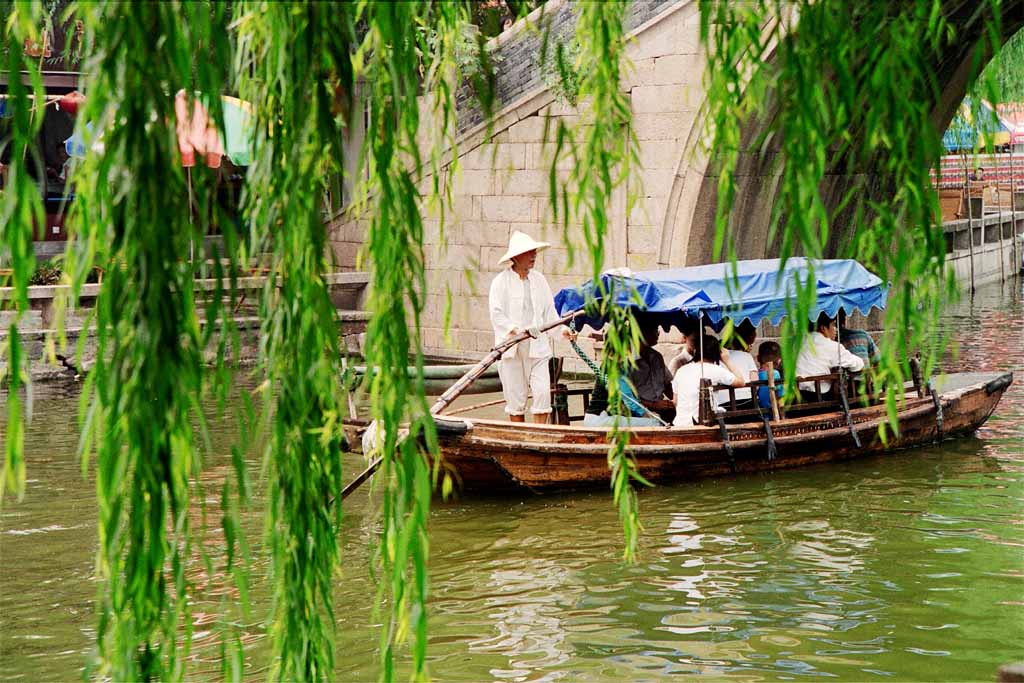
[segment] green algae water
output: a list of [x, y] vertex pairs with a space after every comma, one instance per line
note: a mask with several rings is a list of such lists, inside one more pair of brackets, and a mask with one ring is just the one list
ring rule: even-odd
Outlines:
[[[430, 672], [439, 681], [663, 680], [674, 677], [738, 681], [993, 681], [998, 665], [1024, 659], [1024, 409], [1024, 314], [1019, 284], [988, 287], [951, 309], [944, 321], [960, 352], [946, 361], [946, 370], [1014, 370], [1015, 380], [989, 422], [973, 437], [855, 462], [650, 489], [640, 494], [644, 532], [638, 564], [621, 565], [621, 529], [608, 494], [598, 492], [537, 498], [467, 499], [435, 505], [431, 520]], [[93, 485], [77, 461], [76, 386], [38, 386], [25, 449], [29, 481], [23, 502], [8, 497], [0, 514], [0, 681], [79, 681], [94, 639], [96, 521]], [[371, 570], [375, 499], [366, 486], [346, 502], [344, 570], [337, 580], [337, 680], [376, 681], [379, 635]], [[220, 645], [218, 615], [238, 600], [223, 574], [208, 576], [197, 559], [190, 575], [196, 586], [190, 680], [217, 680]], [[269, 608], [266, 561], [261, 554], [262, 501], [259, 489], [244, 519], [252, 545], [252, 612], [240, 620], [246, 651], [246, 679], [266, 679], [269, 643], [262, 621]], [[238, 429], [231, 419], [215, 421], [202, 483], [211, 527], [218, 518], [220, 482], [230, 473], [226, 455]], [[204, 540], [216, 559], [222, 545], [219, 530], [212, 527]], [[345, 469], [354, 475], [363, 461], [351, 455]], [[195, 504], [193, 524], [198, 528], [203, 510]], [[250, 460], [254, 480], [261, 464], [255, 455]]]

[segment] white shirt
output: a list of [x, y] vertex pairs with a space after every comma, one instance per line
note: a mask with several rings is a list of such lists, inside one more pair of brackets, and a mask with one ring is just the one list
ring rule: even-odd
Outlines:
[[[491, 283], [489, 294], [489, 309], [496, 345], [506, 341], [512, 328], [524, 331], [531, 327], [539, 327], [558, 320], [550, 287], [545, 277], [537, 270], [530, 270], [525, 281], [509, 267], [498, 274]], [[546, 358], [552, 355], [551, 343], [547, 334], [543, 334], [538, 338], [530, 341], [530, 358]], [[503, 354], [503, 358], [511, 358], [515, 352], [514, 347]]]
[[[829, 374], [832, 367], [841, 367], [853, 371], [860, 371], [864, 365], [864, 360], [847, 350], [840, 342], [829, 339], [817, 331], [809, 334], [798, 356], [795, 369], [797, 377], [802, 377]], [[799, 382], [799, 388], [803, 390], [814, 391], [814, 382]], [[831, 387], [831, 381], [821, 381], [821, 392], [827, 392]]]
[[[748, 382], [752, 379], [750, 373], [752, 370], [755, 374], [758, 370], [758, 366], [754, 358], [749, 352], [741, 350], [728, 350], [729, 361], [740, 374], [743, 379]], [[751, 389], [747, 387], [735, 389], [735, 396], [737, 401], [747, 400], [751, 398]], [[719, 390], [716, 394], [716, 398], [718, 405], [726, 406], [729, 402], [729, 394], [728, 390]]]
[[676, 416], [673, 422], [673, 426], [693, 427], [699, 416], [699, 406], [700, 384], [702, 377], [711, 380], [712, 386], [720, 384], [732, 385], [735, 381], [735, 376], [726, 368], [720, 365], [703, 362], [692, 362], [681, 367], [675, 374], [672, 385], [676, 403]]

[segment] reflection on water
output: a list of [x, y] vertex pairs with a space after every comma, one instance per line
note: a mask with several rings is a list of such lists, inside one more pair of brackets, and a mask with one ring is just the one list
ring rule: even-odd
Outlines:
[[[640, 495], [644, 533], [639, 564], [622, 566], [620, 527], [608, 495], [601, 492], [530, 499], [464, 500], [436, 505], [431, 518], [431, 607], [429, 665], [436, 680], [659, 680], [671, 675], [703, 675], [715, 680], [992, 680], [997, 665], [1020, 658], [1024, 627], [1024, 364], [1021, 296], [1007, 288], [987, 288], [946, 315], [945, 324], [959, 347], [945, 362], [946, 370], [1016, 370], [1017, 378], [996, 413], [975, 437], [858, 462], [646, 490]], [[44, 388], [27, 439], [29, 486], [23, 502], [6, 501], [0, 521], [0, 649], [4, 679], [34, 681], [75, 679], [90, 649], [93, 633], [95, 515], [92, 485], [75, 461], [77, 398], [74, 388]], [[371, 493], [361, 490], [346, 504], [344, 570], [337, 582], [338, 680], [375, 680], [379, 625], [372, 606], [371, 545], [378, 532]], [[266, 561], [260, 551], [261, 493], [243, 519], [254, 545], [252, 614], [241, 615], [232, 579], [195, 561], [189, 574], [196, 587], [192, 679], [218, 678], [219, 615], [228, 612], [239, 622], [247, 649], [247, 678], [266, 676]], [[203, 475], [210, 521], [216, 519], [220, 483], [229, 471], [223, 459], [237, 431], [230, 418], [213, 429], [213, 451]], [[204, 542], [216, 558], [223, 537], [211, 527]], [[360, 467], [359, 457], [346, 456], [348, 472]]]

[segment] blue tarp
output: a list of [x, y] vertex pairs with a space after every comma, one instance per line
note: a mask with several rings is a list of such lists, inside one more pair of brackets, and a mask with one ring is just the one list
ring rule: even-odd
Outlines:
[[[708, 322], [718, 328], [727, 317], [738, 323], [747, 318], [754, 324], [766, 319], [776, 325], [786, 313], [786, 302], [795, 296], [797, 283], [806, 281], [810, 273], [811, 260], [803, 258], [789, 258], [780, 271], [781, 261], [777, 259], [740, 261], [735, 264], [719, 264], [631, 273], [626, 276], [607, 274], [601, 276], [606, 291], [613, 291], [616, 305], [651, 314], [664, 326], [676, 323], [683, 317], [697, 317], [702, 314]], [[812, 320], [822, 311], [834, 317], [842, 307], [848, 314], [858, 311], [866, 314], [873, 308], [885, 308], [888, 288], [881, 280], [854, 260], [818, 260], [813, 262], [818, 301], [809, 313]], [[589, 294], [595, 297], [599, 291], [592, 280], [579, 287], [563, 289], [555, 295], [555, 306], [561, 316], [583, 308]], [[600, 319], [583, 319], [596, 329], [603, 323]]]

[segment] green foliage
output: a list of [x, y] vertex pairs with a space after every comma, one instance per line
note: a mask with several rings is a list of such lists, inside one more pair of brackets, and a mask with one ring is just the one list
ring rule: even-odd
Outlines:
[[[201, 468], [194, 425], [204, 377], [202, 355], [206, 340], [200, 326], [194, 290], [195, 268], [189, 257], [195, 240], [203, 235], [211, 191], [203, 173], [195, 181], [200, 220], [191, 224], [185, 174], [178, 164], [172, 89], [184, 85], [214, 93], [222, 87], [217, 73], [192, 58], [203, 47], [213, 47], [226, 28], [227, 16], [220, 5], [151, 3], [127, 10], [117, 1], [78, 5], [75, 16], [82, 21], [92, 50], [85, 65], [91, 92], [79, 122], [91, 121], [103, 135], [104, 153], [88, 155], [77, 173], [79, 191], [70, 222], [75, 241], [65, 260], [77, 292], [94, 263], [107, 270], [95, 309], [97, 359], [82, 394], [85, 402], [82, 445], [95, 452], [96, 486], [99, 509], [99, 549], [97, 567], [100, 579], [97, 675], [120, 680], [182, 680], [189, 651], [191, 622], [185, 569], [195, 552], [189, 520], [190, 480]], [[160, 60], [138, 47], [150, 44], [154, 35], [163, 37]]]
[[16, 312], [9, 326], [5, 348], [0, 349], [0, 361], [6, 360], [6, 370], [0, 374], [0, 385], [5, 385], [7, 392], [7, 423], [5, 432], [2, 475], [0, 479], [0, 506], [6, 490], [14, 491], [19, 498], [23, 495], [25, 479], [23, 411], [21, 390], [29, 381], [26, 356], [20, 347], [18, 328], [21, 318], [29, 307], [27, 289], [35, 264], [32, 242], [33, 226], [44, 221], [43, 206], [37, 184], [27, 171], [33, 162], [29, 157], [35, 154], [35, 139], [42, 125], [42, 118], [32, 103], [44, 96], [39, 64], [23, 52], [24, 41], [40, 41], [39, 22], [42, 16], [42, 6], [38, 2], [16, 4], [5, 13], [5, 28], [6, 58], [3, 69], [10, 74], [27, 73], [31, 89], [25, 86], [20, 78], [8, 78], [8, 105], [13, 112], [8, 139], [3, 142], [10, 148], [11, 162], [0, 202], [2, 209], [2, 243], [12, 274], [13, 302]]
[[573, 107], [577, 106], [582, 82], [587, 76], [584, 65], [581, 61], [581, 50], [579, 40], [576, 36], [566, 41], [556, 41], [553, 48], [545, 41], [541, 56], [541, 75], [543, 83], [551, 90], [557, 101]]
[[[876, 382], [887, 387], [891, 415], [908, 373], [907, 350], [920, 349], [926, 353], [925, 374], [931, 373], [935, 359], [934, 329], [941, 306], [957, 292], [945, 265], [945, 243], [928, 171], [942, 154], [941, 138], [929, 117], [939, 94], [936, 70], [957, 38], [944, 16], [942, 0], [901, 4], [762, 0], [746, 3], [701, 2], [702, 38], [709, 51], [707, 125], [713, 136], [713, 160], [720, 168], [714, 253], [734, 258], [734, 228], [729, 217], [736, 193], [736, 168], [741, 154], [759, 155], [759, 149], [778, 154], [772, 171], [780, 174], [768, 241], [778, 244], [781, 258], [800, 255], [819, 258], [836, 249], [835, 226], [853, 226], [849, 242], [838, 246], [839, 255], [852, 255], [892, 284], [886, 315], [881, 364], [875, 367]], [[790, 304], [783, 330], [783, 364], [792, 368], [815, 300], [813, 273]], [[827, 202], [828, 176], [835, 174], [849, 179], [835, 202]], [[998, 3], [986, 2], [978, 8], [987, 28], [996, 20]], [[756, 127], [759, 132], [748, 140], [741, 138], [746, 130]], [[795, 392], [791, 373], [787, 375], [787, 392]], [[984, 53], [987, 34], [974, 53]], [[873, 30], [849, 30], [849, 26], [869, 27]]]
[[[563, 228], [566, 243], [572, 248], [571, 230], [581, 230], [594, 279], [598, 278], [605, 261], [605, 245], [610, 229], [609, 215], [613, 194], [626, 191], [630, 170], [638, 166], [638, 143], [630, 127], [631, 111], [629, 99], [619, 86], [619, 76], [626, 63], [623, 21], [626, 2], [601, 2], [580, 4], [577, 27], [577, 39], [580, 49], [577, 63], [593, 65], [580, 75], [579, 96], [588, 103], [585, 114], [574, 129], [560, 122], [554, 133], [555, 145], [549, 177], [552, 207]], [[633, 318], [623, 309], [608, 305], [614, 298], [602, 290], [598, 301], [587, 303], [592, 308], [598, 308], [608, 321], [602, 369], [608, 380], [609, 402], [621, 403], [619, 379], [627, 372], [639, 346], [639, 331]], [[636, 495], [632, 483], [639, 479], [634, 461], [627, 451], [628, 431], [620, 430], [617, 423], [610, 436], [608, 460], [612, 475], [613, 500], [617, 506], [625, 537], [624, 557], [629, 561], [635, 557], [640, 528]], [[558, 167], [563, 154], [573, 162], [567, 178], [560, 182]], [[629, 193], [626, 212], [632, 207], [636, 197]]]
[[267, 531], [273, 586], [272, 637], [276, 656], [271, 678], [279, 680], [330, 680], [334, 674], [334, 627], [332, 588], [338, 573], [341, 506], [327, 503], [341, 494], [342, 482], [340, 454], [343, 449], [341, 363], [336, 314], [322, 275], [328, 270], [326, 229], [321, 216], [321, 200], [329, 174], [340, 172], [343, 156], [341, 111], [350, 108], [354, 82], [351, 47], [355, 40], [356, 8], [319, 3], [238, 2], [234, 19], [238, 33], [237, 75], [240, 95], [253, 104], [257, 113], [256, 146], [261, 152], [249, 171], [243, 203], [255, 250], [270, 253], [271, 268], [261, 304], [261, 366], [267, 380], [264, 389], [273, 412], [264, 460], [269, 483]]
[[983, 83], [992, 83], [998, 96], [995, 102], [1024, 102], [1024, 31], [1018, 31], [1003, 44], [983, 71], [979, 80]]
[[29, 284], [34, 286], [39, 285], [52, 285], [56, 284], [60, 281], [62, 272], [62, 259], [53, 259], [37, 266], [30, 279]]
[[470, 7], [470, 18], [473, 25], [477, 26], [484, 37], [489, 38], [499, 35], [504, 29], [506, 22], [513, 21], [528, 14], [533, 10], [544, 4], [545, 0], [473, 0], [469, 3]]
[[[502, 60], [501, 56], [492, 54], [488, 47], [484, 36], [478, 27], [472, 24], [461, 23], [454, 44], [454, 62], [459, 74], [473, 83], [489, 76], [486, 72], [488, 63], [492, 66], [499, 65]], [[425, 28], [427, 55], [438, 54], [446, 37], [438, 34], [435, 27], [431, 26]]]
[[[427, 516], [438, 470], [427, 459], [437, 453], [437, 439], [424, 396], [422, 344], [419, 327], [426, 297], [422, 209], [416, 178], [420, 171], [429, 173], [427, 200], [443, 198], [441, 145], [454, 146], [455, 122], [454, 95], [458, 47], [466, 17], [464, 8], [456, 3], [434, 4], [429, 22], [435, 38], [429, 46], [416, 26], [425, 21], [431, 3], [371, 3], [366, 10], [368, 30], [362, 48], [370, 58], [365, 71], [371, 110], [367, 139], [369, 229], [364, 252], [373, 265], [369, 307], [374, 314], [367, 328], [366, 364], [378, 368], [370, 381], [371, 411], [381, 428], [383, 463], [376, 479], [383, 490], [383, 529], [377, 558], [384, 575], [381, 587], [390, 611], [381, 635], [382, 679], [393, 680], [395, 646], [412, 639], [412, 678], [426, 679]], [[430, 93], [436, 142], [429, 158], [423, 159], [417, 139], [421, 126], [417, 97], [421, 87], [421, 55], [425, 90]], [[406, 369], [411, 354], [417, 371], [411, 378]]]

